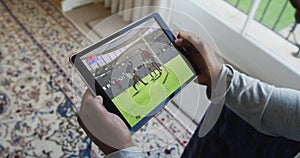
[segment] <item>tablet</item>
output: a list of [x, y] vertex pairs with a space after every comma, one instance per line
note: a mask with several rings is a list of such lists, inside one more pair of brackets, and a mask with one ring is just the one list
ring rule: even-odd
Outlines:
[[82, 50], [70, 57], [70, 61], [74, 66], [91, 91], [96, 95], [102, 95], [104, 105], [107, 110], [119, 116], [125, 123], [131, 132], [135, 132], [154, 116], [158, 112], [188, 83], [195, 78], [195, 73], [192, 66], [181, 52], [182, 50], [174, 46], [175, 37], [158, 13], [153, 13], [135, 22], [104, 39]]

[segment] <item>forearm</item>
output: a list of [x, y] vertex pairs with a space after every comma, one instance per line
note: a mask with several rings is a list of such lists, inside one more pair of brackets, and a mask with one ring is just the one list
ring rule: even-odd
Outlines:
[[226, 95], [225, 101], [225, 105], [234, 112], [238, 115], [245, 121], [252, 125], [253, 127], [262, 132], [269, 134], [274, 134], [270, 131], [266, 131], [266, 129], [262, 129], [261, 125], [261, 121], [266, 108], [268, 102], [272, 94], [274, 87], [270, 85], [262, 83], [258, 80], [245, 75], [233, 69], [233, 77], [230, 84], [229, 89]]
[[259, 131], [266, 134], [279, 136], [283, 136], [293, 140], [300, 141], [300, 92], [295, 90], [279, 88], [275, 88], [274, 86], [264, 83], [258, 80], [245, 75], [235, 71], [228, 91], [226, 95], [225, 105], [251, 125]]
[[297, 141], [300, 141], [300, 92], [295, 90], [283, 88], [275, 88], [269, 101], [261, 121], [262, 126], [272, 131], [277, 135], [283, 136], [290, 139]]

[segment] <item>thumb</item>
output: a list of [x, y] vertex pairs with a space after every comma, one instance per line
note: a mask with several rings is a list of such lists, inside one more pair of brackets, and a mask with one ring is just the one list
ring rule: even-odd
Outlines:
[[102, 104], [103, 104], [103, 98], [100, 96], [98, 96], [96, 97], [99, 103]]

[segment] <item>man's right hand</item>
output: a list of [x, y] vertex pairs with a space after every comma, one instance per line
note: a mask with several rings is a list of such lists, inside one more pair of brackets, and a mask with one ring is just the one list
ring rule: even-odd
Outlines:
[[175, 45], [178, 47], [182, 47], [186, 50], [185, 54], [189, 61], [192, 62], [199, 73], [198, 79], [198, 83], [201, 84], [208, 86], [207, 91], [208, 95], [210, 95], [212, 89], [218, 80], [219, 77], [222, 70], [222, 64], [217, 58], [213, 49], [206, 43], [202, 41], [198, 35], [193, 34], [185, 32], [180, 32], [176, 31], [174, 33], [177, 38], [177, 40], [175, 40]]

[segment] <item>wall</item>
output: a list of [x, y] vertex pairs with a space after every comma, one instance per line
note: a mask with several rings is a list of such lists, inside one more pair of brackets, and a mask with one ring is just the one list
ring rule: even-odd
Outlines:
[[77, 7], [78, 7], [91, 3], [99, 2], [103, 0], [63, 0], [61, 3], [62, 11], [65, 12], [69, 11]]

